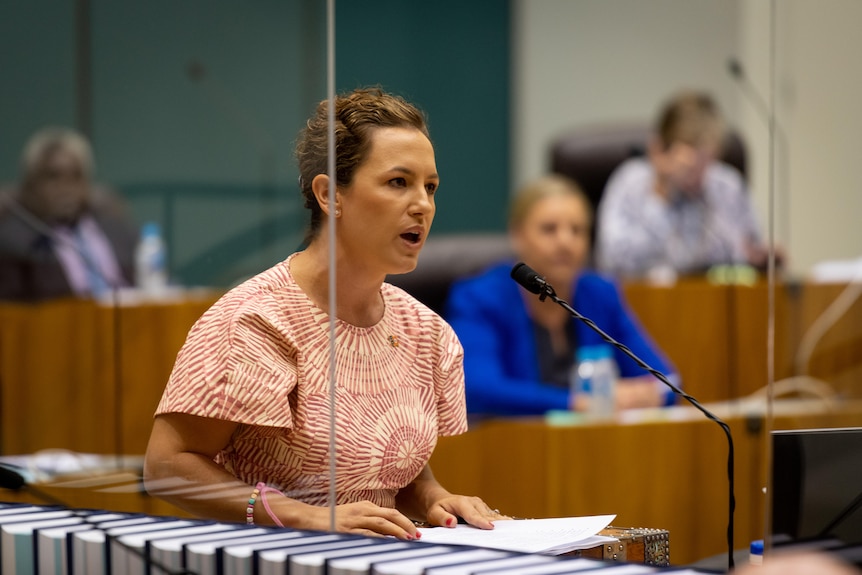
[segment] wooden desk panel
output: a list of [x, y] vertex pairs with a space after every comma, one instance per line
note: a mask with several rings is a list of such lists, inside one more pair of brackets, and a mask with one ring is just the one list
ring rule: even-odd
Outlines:
[[[829, 324], [829, 328], [817, 342], [806, 365], [800, 367], [810, 375], [833, 383], [837, 390], [845, 396], [854, 397], [862, 397], [862, 298], [856, 290], [862, 289], [862, 285], [857, 284], [853, 286], [855, 299], [837, 319]], [[802, 285], [798, 311], [801, 325], [807, 330], [845, 291], [845, 285], [822, 284], [820, 285]]]
[[[435, 475], [448, 489], [457, 491], [468, 485], [478, 486], [478, 490], [461, 492], [480, 495], [492, 506], [504, 513], [519, 517], [550, 517], [605, 514], [617, 514], [614, 525], [659, 525], [670, 532], [673, 564], [685, 563], [718, 553], [724, 549], [727, 515], [726, 440], [718, 425], [708, 421], [694, 421], [637, 425], [601, 425], [547, 426], [540, 420], [526, 420], [499, 420], [480, 425], [464, 436], [442, 440], [430, 462]], [[506, 461], [508, 471], [484, 467], [479, 463], [451, 468], [452, 453], [460, 452], [461, 440], [484, 447], [479, 462]], [[747, 511], [752, 508], [749, 490], [739, 490], [735, 527], [746, 536], [751, 519]], [[738, 459], [738, 474], [749, 475], [749, 469]]]
[[[114, 308], [76, 299], [32, 305], [0, 304], [0, 453], [27, 453], [53, 446], [94, 453], [141, 453], [145, 448], [152, 417], [178, 351], [191, 325], [216, 300], [216, 295], [179, 303]], [[744, 287], [710, 285], [704, 281], [686, 280], [670, 288], [633, 284], [624, 286], [625, 296], [645, 327], [679, 370], [687, 391], [704, 403], [742, 396], [761, 388], [767, 382], [766, 284]], [[846, 396], [862, 397], [862, 300], [857, 300], [847, 313], [827, 332], [815, 348], [809, 366], [811, 374], [833, 382]], [[828, 284], [778, 288], [776, 292], [776, 379], [793, 375], [797, 345], [805, 331], [844, 288]]]
[[0, 431], [0, 454], [32, 453], [43, 449], [62, 448], [85, 453], [144, 453], [152, 422], [152, 415], [166, 383], [176, 355], [192, 324], [214, 302], [215, 296], [202, 299], [168, 304], [121, 307], [104, 306], [90, 301], [67, 300], [31, 305], [0, 305]]
[[728, 360], [732, 344], [732, 316], [728, 313], [729, 299], [729, 289], [724, 286], [715, 286], [702, 281], [682, 281], [672, 287], [660, 287], [637, 283], [624, 285], [625, 297], [647, 332], [676, 367], [688, 392], [702, 401], [718, 401], [732, 396], [733, 392], [731, 364]]
[[[460, 438], [441, 438], [431, 464], [437, 476], [451, 491], [480, 495], [493, 506], [520, 518], [617, 512], [619, 525], [659, 527], [670, 530], [676, 564], [723, 552], [726, 509], [725, 441], [718, 425], [699, 419], [618, 425], [547, 425], [543, 419], [485, 421]], [[216, 296], [183, 303], [113, 308], [82, 301], [60, 301], [31, 306], [0, 304], [0, 453], [28, 453], [57, 447], [82, 452], [143, 454], [154, 411], [187, 330], [212, 302]], [[689, 391], [704, 402], [755, 390], [765, 381], [765, 284], [750, 288], [717, 286], [694, 282], [667, 288], [626, 286], [626, 294], [641, 320], [678, 367]], [[762, 535], [764, 497], [761, 490], [766, 480], [764, 430], [749, 426], [741, 410], [728, 417], [736, 441], [737, 546]], [[794, 350], [803, 333], [842, 290], [843, 286], [803, 286], [798, 291], [783, 289], [777, 294], [776, 376], [792, 373]], [[858, 301], [818, 342], [810, 363], [810, 372], [821, 377], [842, 376], [848, 382], [842, 390], [862, 396], [859, 353], [862, 324], [862, 301]], [[810, 415], [776, 417], [775, 427], [862, 425], [859, 416]], [[108, 509], [116, 505], [158, 514], [158, 503], [131, 494], [115, 504], [97, 498], [88, 505]]]
[[[731, 352], [728, 358], [732, 365], [733, 392], [728, 398], [744, 397], [765, 387], [768, 382], [768, 305], [769, 291], [767, 283], [759, 283], [754, 286], [736, 286], [729, 288], [730, 298], [729, 310], [732, 315], [733, 333]], [[774, 380], [790, 377], [794, 374], [793, 357], [804, 327], [800, 324], [798, 312], [800, 291], [793, 286], [779, 285], [774, 292], [775, 319], [774, 324]]]
[[[475, 424], [466, 435], [441, 439], [430, 463], [436, 476], [449, 490], [482, 496], [490, 505], [517, 517], [549, 517], [617, 513], [616, 525], [658, 526], [670, 532], [672, 564], [688, 563], [726, 551], [726, 531], [728, 514], [727, 441], [720, 427], [691, 408], [673, 408], [663, 420], [645, 419], [638, 423], [604, 423], [556, 425], [539, 418], [491, 420]], [[762, 491], [768, 479], [767, 430], [762, 412], [747, 417], [747, 408], [730, 406], [720, 415], [729, 425], [734, 439], [736, 511], [734, 517], [735, 547], [744, 548], [750, 540], [763, 537], [766, 498]], [[821, 402], [803, 404], [791, 402], [773, 418], [774, 428], [791, 428], [862, 425], [862, 408], [855, 406], [836, 411], [825, 411]]]
[[46, 505], [59, 504], [71, 508], [94, 509], [155, 515], [182, 517], [193, 517], [189, 513], [160, 499], [151, 496], [142, 489], [139, 475], [135, 472], [118, 472], [110, 474], [93, 474], [85, 477], [99, 486], [89, 488], [69, 486], [67, 484], [73, 477], [58, 479], [57, 484], [40, 484], [37, 488], [37, 492], [0, 489], [0, 501]]
[[[768, 382], [768, 284], [762, 281], [753, 286], [712, 285], [702, 280], [685, 280], [674, 286], [660, 287], [634, 283], [624, 285], [625, 296], [644, 327], [678, 369], [687, 391], [703, 403], [743, 397], [762, 389]], [[819, 341], [807, 366], [797, 366], [799, 344], [811, 326], [846, 288], [843, 284], [779, 284], [775, 289], [774, 358], [774, 380], [778, 380], [805, 373], [829, 382], [845, 397], [862, 398], [862, 297], [855, 300]]]
[[187, 302], [182, 305], [150, 305], [124, 309], [119, 326], [122, 344], [120, 354], [120, 391], [121, 453], [135, 454], [144, 453], [152, 426], [152, 418], [173, 367], [176, 356], [193, 324], [213, 302], [209, 300]]
[[0, 347], [2, 355], [2, 453], [25, 453], [39, 449], [71, 446], [74, 450], [106, 453], [114, 450], [113, 439], [106, 429], [113, 420], [114, 407], [111, 387], [105, 385], [105, 372], [110, 373], [111, 354], [96, 343], [106, 327], [95, 312], [97, 306], [91, 302], [59, 301], [31, 307], [4, 306], [0, 313]]

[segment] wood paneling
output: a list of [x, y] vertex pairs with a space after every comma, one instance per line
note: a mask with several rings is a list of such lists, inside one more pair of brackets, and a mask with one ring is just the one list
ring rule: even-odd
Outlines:
[[[489, 504], [517, 517], [533, 517], [617, 513], [617, 525], [669, 529], [675, 564], [723, 552], [727, 502], [725, 438], [717, 426], [699, 416], [674, 419], [684, 408], [656, 412], [655, 418], [634, 423], [574, 424], [570, 421], [535, 419], [474, 422], [469, 433], [459, 437], [441, 438], [431, 464], [440, 481], [453, 492], [481, 495]], [[0, 304], [0, 453], [6, 456], [59, 448], [84, 453], [143, 454], [155, 409], [179, 349], [191, 325], [217, 297], [213, 294], [199, 299], [162, 304], [113, 307], [75, 300], [29, 305]], [[624, 293], [642, 323], [678, 368], [687, 391], [705, 403], [744, 396], [764, 386], [767, 379], [767, 286], [718, 286], [688, 280], [671, 287], [627, 285]], [[762, 536], [766, 461], [764, 421], [760, 415], [750, 416], [744, 404], [724, 407], [736, 441], [737, 547]], [[816, 343], [808, 367], [810, 374], [833, 382], [844, 398], [862, 398], [862, 302], [854, 301]], [[798, 343], [808, 328], [842, 291], [843, 285], [780, 286], [775, 293], [775, 378], [793, 376]], [[177, 510], [139, 493], [118, 495], [119, 499], [82, 491], [66, 491], [62, 497], [86, 506], [171, 514]], [[858, 415], [782, 415], [775, 417], [775, 427], [861, 425]]]
[[31, 453], [44, 449], [59, 448], [88, 453], [144, 453], [153, 413], [166, 383], [176, 355], [193, 323], [215, 300], [212, 296], [203, 299], [166, 304], [113, 307], [86, 301], [68, 300], [32, 305], [0, 305], [0, 410], [2, 414], [0, 452], [5, 455]]
[[[671, 563], [684, 564], [725, 552], [728, 514], [727, 439], [720, 427], [690, 407], [676, 407], [662, 412], [644, 411], [636, 422], [589, 423], [573, 421], [567, 424], [540, 418], [495, 420], [475, 423], [466, 435], [441, 439], [431, 461], [436, 478], [452, 492], [480, 495], [490, 506], [516, 517], [547, 517], [616, 514], [615, 525], [667, 529], [670, 534]], [[767, 482], [768, 462], [765, 449], [767, 433], [763, 406], [754, 411], [720, 407], [721, 416], [731, 429], [735, 451], [735, 486], [734, 548], [745, 548], [752, 539], [763, 538], [765, 507], [763, 489]], [[862, 425], [862, 407], [845, 405], [840, 411], [825, 410], [821, 401], [787, 400], [786, 407], [774, 415], [773, 423], [775, 428], [790, 428]]]

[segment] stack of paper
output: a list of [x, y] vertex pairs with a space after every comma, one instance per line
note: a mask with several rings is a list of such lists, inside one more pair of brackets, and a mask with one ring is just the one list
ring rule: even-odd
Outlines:
[[572, 517], [541, 519], [507, 520], [494, 521], [494, 530], [485, 530], [462, 524], [452, 528], [439, 527], [419, 529], [422, 542], [467, 545], [528, 553], [561, 554], [575, 550], [590, 548], [616, 539], [597, 535], [615, 519], [615, 515]]

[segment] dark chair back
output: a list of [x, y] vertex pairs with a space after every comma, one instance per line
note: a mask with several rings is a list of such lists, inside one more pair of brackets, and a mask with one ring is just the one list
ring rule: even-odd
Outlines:
[[406, 274], [387, 276], [387, 282], [402, 288], [442, 316], [450, 285], [456, 280], [476, 274], [493, 264], [513, 257], [508, 237], [504, 232], [487, 233], [430, 235], [420, 255], [416, 269]]
[[[629, 158], [645, 155], [652, 127], [647, 123], [630, 122], [581, 127], [570, 131], [555, 140], [551, 147], [551, 171], [570, 177], [580, 185], [596, 209], [608, 180], [615, 169]], [[747, 162], [745, 146], [738, 133], [732, 130], [728, 134], [721, 157], [723, 161], [735, 167], [745, 178], [747, 174]]]

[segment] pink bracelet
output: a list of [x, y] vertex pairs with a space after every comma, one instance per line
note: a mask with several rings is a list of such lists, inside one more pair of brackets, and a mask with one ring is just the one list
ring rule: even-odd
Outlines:
[[279, 490], [268, 486], [262, 482], [258, 482], [255, 488], [255, 492], [259, 493], [265, 510], [267, 514], [274, 522], [278, 527], [284, 527], [284, 525], [271, 509], [267, 500], [266, 495], [268, 493], [277, 493], [280, 495], [284, 496], [283, 492], [279, 491]]

